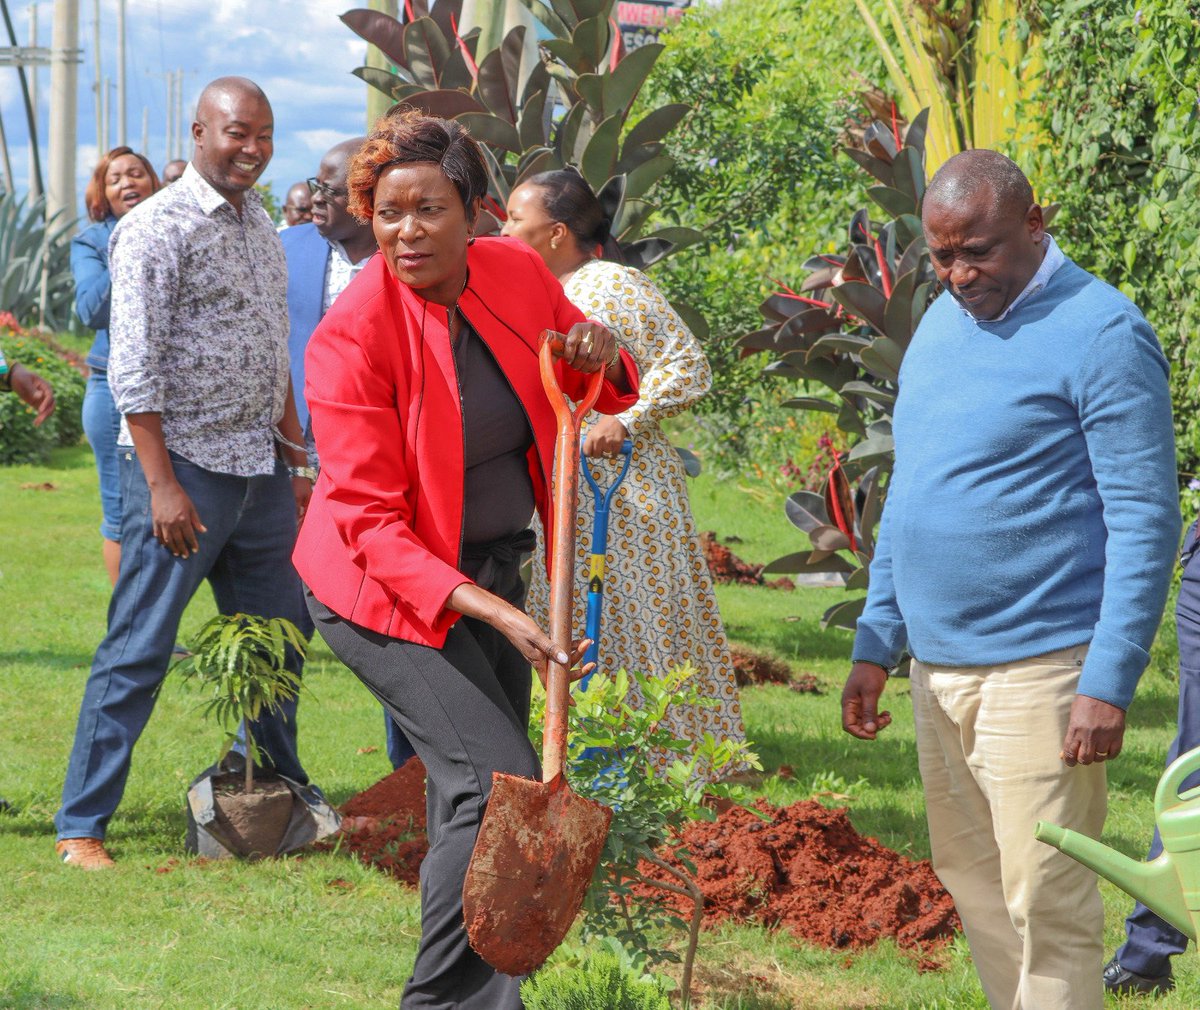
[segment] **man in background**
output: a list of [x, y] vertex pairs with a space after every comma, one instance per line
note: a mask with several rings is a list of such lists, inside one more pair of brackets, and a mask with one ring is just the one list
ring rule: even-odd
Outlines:
[[175, 182], [182, 177], [187, 165], [187, 161], [182, 159], [175, 159], [167, 163], [164, 167], [162, 174], [162, 178], [164, 186]]
[[[287, 258], [288, 278], [289, 355], [298, 416], [304, 428], [312, 465], [318, 465], [309, 425], [309, 412], [303, 396], [305, 385], [305, 353], [308, 341], [321, 319], [378, 248], [370, 222], [358, 222], [348, 211], [347, 173], [350, 159], [366, 139], [358, 136], [335, 145], [322, 158], [316, 175], [305, 183], [306, 193], [311, 191], [311, 222], [284, 229], [280, 234]], [[415, 754], [406, 737], [385, 712], [388, 756], [396, 769]]]
[[284, 229], [306, 223], [312, 220], [313, 214], [313, 207], [308, 184], [304, 182], [297, 182], [290, 187], [286, 195], [285, 201], [282, 209], [284, 221], [278, 230], [282, 232]]

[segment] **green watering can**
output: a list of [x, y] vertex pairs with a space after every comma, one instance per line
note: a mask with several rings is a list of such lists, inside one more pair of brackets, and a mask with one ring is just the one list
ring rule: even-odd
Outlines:
[[1181, 786], [1188, 777], [1200, 769], [1200, 747], [1182, 755], [1167, 768], [1159, 782], [1155, 797], [1155, 816], [1163, 847], [1163, 853], [1151, 862], [1136, 861], [1083, 834], [1041, 821], [1035, 827], [1035, 838], [1057, 848], [1112, 882], [1195, 941], [1200, 931], [1200, 786], [1180, 793]]

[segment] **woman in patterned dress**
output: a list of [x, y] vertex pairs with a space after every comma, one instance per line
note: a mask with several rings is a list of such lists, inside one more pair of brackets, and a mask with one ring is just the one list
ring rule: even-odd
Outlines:
[[[568, 169], [537, 174], [511, 192], [503, 234], [522, 239], [538, 252], [563, 286], [568, 298], [585, 314], [607, 326], [636, 361], [641, 377], [640, 399], [630, 410], [611, 416], [590, 415], [585, 427], [583, 449], [602, 489], [616, 479], [620, 468], [619, 451], [624, 438], [634, 441], [629, 473], [613, 501], [606, 561], [605, 616], [600, 635], [599, 669], [660, 673], [689, 661], [696, 668], [695, 684], [716, 706], [678, 706], [666, 716], [673, 733], [681, 739], [699, 741], [707, 731], [717, 740], [746, 738], [730, 650], [690, 508], [682, 464], [659, 424], [695, 404], [711, 387], [711, 370], [700, 344], [652, 281], [640, 271], [598, 257], [611, 227], [595, 194], [576, 170]], [[581, 481], [577, 529], [578, 571], [585, 574], [595, 503], [593, 491]], [[536, 564], [528, 600], [529, 614], [543, 617], [548, 609], [548, 588], [543, 566]], [[576, 583], [574, 627], [585, 626], [586, 578]]]

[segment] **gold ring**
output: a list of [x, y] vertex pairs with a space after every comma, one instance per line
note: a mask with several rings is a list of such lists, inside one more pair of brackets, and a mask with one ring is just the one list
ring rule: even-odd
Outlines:
[[1107, 751], [1103, 752], [1098, 751], [1094, 753], [1096, 757], [1106, 757], [1110, 754]]
[[585, 338], [584, 343], [584, 348], [587, 353], [590, 353], [592, 349], [593, 338], [591, 333], [588, 333]]

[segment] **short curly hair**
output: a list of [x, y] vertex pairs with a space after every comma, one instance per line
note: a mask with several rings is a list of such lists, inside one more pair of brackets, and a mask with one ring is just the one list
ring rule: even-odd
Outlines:
[[127, 146], [119, 146], [110, 150], [102, 157], [94, 170], [85, 190], [85, 203], [90, 219], [98, 222], [104, 220], [113, 213], [106, 195], [106, 182], [109, 169], [113, 161], [125, 155], [132, 155], [141, 162], [152, 183], [153, 191], [157, 192], [161, 187], [159, 178], [152, 165], [146, 157]]
[[474, 201], [486, 195], [489, 181], [488, 170], [479, 146], [462, 125], [455, 121], [430, 116], [399, 105], [379, 119], [372, 132], [350, 161], [347, 178], [349, 212], [363, 223], [373, 217], [375, 187], [384, 172], [395, 166], [411, 164], [436, 164], [458, 192], [465, 208], [469, 209]]

